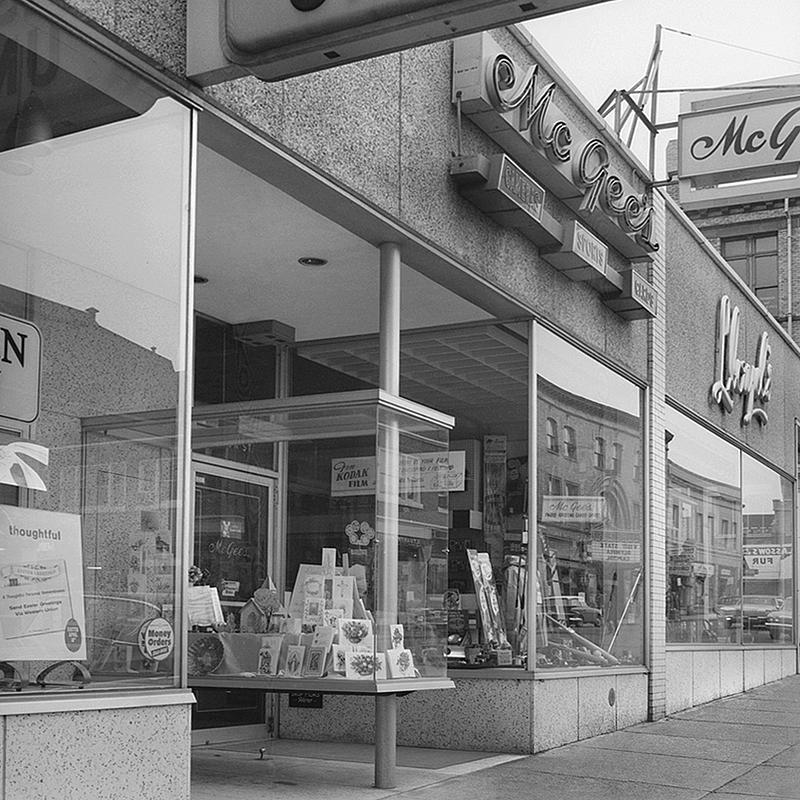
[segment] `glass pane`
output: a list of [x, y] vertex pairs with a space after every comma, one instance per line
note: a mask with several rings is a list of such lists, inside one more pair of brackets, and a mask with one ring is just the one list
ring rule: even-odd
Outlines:
[[239, 609], [264, 582], [267, 576], [267, 542], [270, 502], [270, 489], [266, 486], [201, 472], [195, 478], [194, 564], [203, 572], [203, 584], [217, 588], [229, 630], [239, 630]]
[[729, 264], [742, 279], [746, 281], [748, 280], [747, 269], [747, 259], [728, 259]]
[[755, 238], [755, 253], [762, 253], [777, 252], [777, 234], [772, 234], [767, 236], [759, 236]]
[[[669, 407], [666, 416], [668, 469], [667, 510], [667, 642], [697, 642], [738, 641], [741, 624], [740, 594], [742, 573], [740, 512], [741, 506], [739, 453], [737, 449]], [[699, 522], [705, 516], [705, 526]]]
[[754, 264], [754, 285], [756, 289], [767, 287], [776, 287], [778, 282], [778, 265], [777, 256], [770, 255], [756, 257]]
[[756, 290], [755, 294], [772, 314], [778, 314], [778, 292], [776, 287], [772, 287], [770, 288], [764, 288]]
[[[640, 391], [636, 386], [544, 329], [537, 329], [539, 431], [548, 416], [574, 430], [576, 458], [550, 452], [540, 443], [537, 455], [538, 482], [536, 660], [536, 668], [614, 666], [623, 663], [643, 663], [643, 601], [642, 580], [643, 522], [636, 510], [643, 503], [643, 487], [639, 471], [621, 469], [621, 453], [638, 451], [642, 446], [643, 425], [640, 410]], [[567, 494], [551, 494], [555, 483], [547, 476], [559, 476], [569, 488]]]
[[729, 260], [733, 258], [745, 256], [747, 251], [747, 239], [723, 239], [721, 242], [723, 256]]
[[[37, 341], [41, 339], [41, 384], [34, 377], [31, 407], [17, 416], [0, 406], [0, 414], [21, 420], [20, 441], [0, 441], [0, 461], [9, 458], [19, 464], [2, 490], [0, 514], [14, 529], [52, 531], [46, 552], [32, 536], [3, 542], [5, 578], [16, 583], [14, 602], [1, 610], [3, 637], [0, 650], [31, 692], [40, 684], [87, 689], [138, 685], [177, 686], [181, 621], [176, 615], [176, 589], [183, 582], [179, 514], [178, 396], [184, 360], [188, 257], [186, 200], [189, 184], [189, 111], [107, 57], [18, 4], [0, 20], [0, 43], [6, 67], [0, 126], [7, 133], [0, 148], [0, 249], [0, 295], [5, 326], [28, 338], [15, 369], [39, 369]], [[153, 438], [147, 430], [120, 437], [118, 420], [159, 410], [165, 436]], [[33, 599], [34, 574], [45, 575], [56, 602], [21, 618], [11, 606]], [[14, 372], [5, 365], [0, 377], [0, 404], [10, 396], [4, 383]]]
[[[380, 409], [378, 420], [378, 481], [375, 559], [376, 581], [375, 615], [376, 631], [375, 647], [378, 658], [385, 658], [390, 677], [444, 677], [446, 673], [446, 648], [448, 617], [446, 601], [448, 585], [448, 492], [452, 479], [447, 429], [386, 409]], [[502, 627], [502, 618], [496, 588], [492, 593], [487, 579], [482, 612]]]
[[793, 495], [791, 482], [748, 455], [742, 455], [743, 557], [744, 566], [743, 585], [743, 637], [746, 642], [770, 643], [792, 638], [792, 627]]

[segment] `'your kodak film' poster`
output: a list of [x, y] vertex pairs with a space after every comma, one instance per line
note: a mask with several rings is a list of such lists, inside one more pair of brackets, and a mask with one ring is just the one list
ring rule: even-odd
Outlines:
[[5, 506], [0, 506], [0, 659], [5, 660], [31, 660], [86, 659], [86, 642], [80, 517], [76, 515]]

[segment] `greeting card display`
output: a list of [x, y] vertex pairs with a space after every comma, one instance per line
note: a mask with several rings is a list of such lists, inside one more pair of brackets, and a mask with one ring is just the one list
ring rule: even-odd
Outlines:
[[286, 677], [301, 677], [302, 675], [305, 658], [305, 647], [301, 645], [289, 645], [287, 649], [286, 663], [284, 673]]
[[305, 663], [303, 673], [305, 677], [323, 677], [325, 670], [327, 659], [328, 649], [320, 646], [312, 646], [307, 649]]
[[333, 659], [332, 668], [334, 672], [344, 675], [346, 671], [346, 655], [348, 651], [348, 648], [338, 644], [333, 646], [332, 650], [333, 654]]
[[404, 629], [402, 624], [390, 625], [390, 640], [392, 649], [402, 649], [404, 645]]
[[284, 637], [281, 635], [270, 635], [262, 637], [258, 663], [258, 674], [276, 676], [279, 672], [281, 651]]
[[370, 679], [382, 679], [386, 677], [385, 654], [351, 650], [346, 652], [345, 657], [345, 676], [349, 679], [365, 680]]
[[412, 651], [405, 649], [391, 649], [386, 652], [386, 658], [389, 677], [394, 678], [412, 678], [416, 677]]
[[343, 618], [338, 620], [338, 640], [340, 645], [363, 646], [371, 640], [373, 635], [372, 622], [367, 619]]

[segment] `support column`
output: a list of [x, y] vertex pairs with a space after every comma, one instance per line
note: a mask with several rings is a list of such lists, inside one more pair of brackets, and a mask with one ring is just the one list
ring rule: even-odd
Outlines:
[[[389, 421], [379, 426], [378, 451], [381, 477], [377, 483], [382, 489], [376, 500], [376, 513], [382, 519], [377, 544], [378, 552], [376, 583], [376, 621], [384, 639], [388, 638], [388, 625], [396, 620], [397, 608], [399, 461], [399, 432], [396, 422]], [[392, 243], [382, 243], [380, 249], [379, 388], [393, 395], [400, 395], [400, 285], [401, 263], [399, 245]], [[392, 694], [375, 696], [375, 787], [385, 789], [394, 788], [396, 784], [396, 712], [397, 696]], [[377, 649], [386, 649], [388, 642], [380, 639], [375, 644]]]
[[400, 279], [401, 269], [400, 246], [394, 243], [382, 243], [380, 247], [380, 310], [379, 333], [379, 388], [395, 395], [399, 395], [400, 387], [400, 316], [401, 300]]
[[650, 669], [648, 691], [648, 719], [655, 720], [665, 717], [667, 704], [666, 691], [666, 456], [665, 447], [666, 339], [665, 290], [666, 286], [665, 253], [665, 200], [658, 191], [654, 191], [655, 225], [655, 240], [661, 243], [661, 249], [654, 254], [650, 277], [658, 299], [658, 315], [648, 322], [648, 375], [649, 389], [647, 415], [647, 482], [646, 571], [647, 623], [646, 660]]

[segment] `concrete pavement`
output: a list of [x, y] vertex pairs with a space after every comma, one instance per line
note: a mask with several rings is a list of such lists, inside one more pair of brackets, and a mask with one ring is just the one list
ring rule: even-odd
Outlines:
[[762, 800], [769, 798], [800, 800], [800, 676], [794, 676], [741, 694], [719, 700], [654, 723], [646, 723], [529, 757], [404, 748], [398, 750], [398, 788], [389, 791], [372, 788], [372, 749], [367, 746], [278, 741], [267, 744], [263, 758], [254, 742], [198, 748], [193, 753], [193, 800], [253, 800], [267, 796], [295, 800], [379, 800], [386, 797], [396, 800], [504, 800], [702, 800]]

